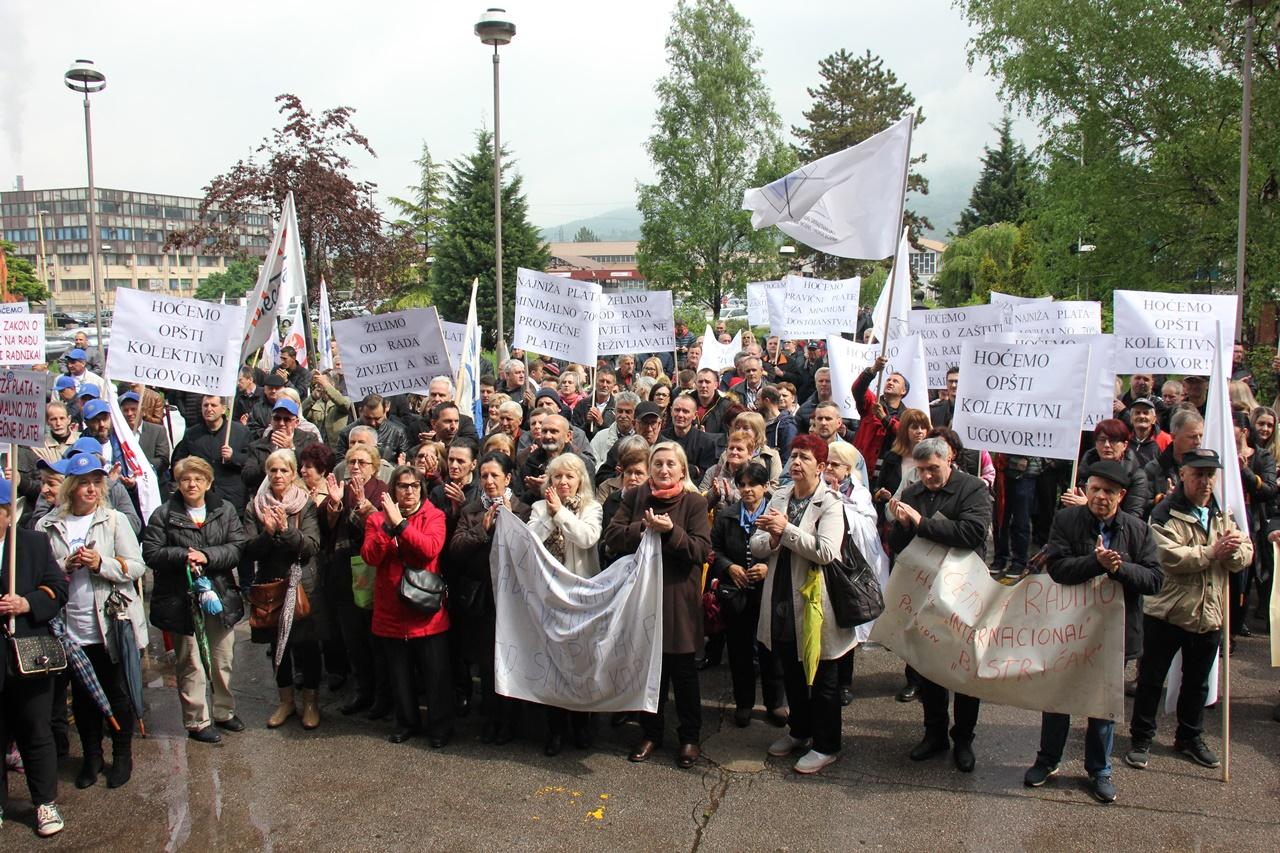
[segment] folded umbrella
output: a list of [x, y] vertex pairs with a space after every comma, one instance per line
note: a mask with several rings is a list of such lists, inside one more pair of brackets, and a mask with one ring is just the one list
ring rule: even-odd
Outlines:
[[64, 647], [72, 676], [88, 693], [115, 730], [119, 731], [120, 727], [114, 715], [108, 698], [87, 656], [78, 642], [73, 639], [67, 631], [62, 616], [57, 616], [49, 622], [51, 630]]
[[277, 644], [274, 659], [274, 668], [277, 672], [283, 658], [290, 634], [297, 604], [297, 590], [301, 580], [301, 566], [295, 562], [291, 568], [289, 582], [279, 620], [277, 638]]
[[189, 587], [189, 598], [191, 610], [193, 627], [193, 634], [199, 653], [201, 663], [207, 680], [212, 678], [212, 668], [211, 655], [205, 622], [205, 609], [201, 605], [203, 593], [199, 581], [205, 581], [205, 586], [209, 586], [206, 578], [194, 578], [189, 563], [186, 570]]
[[109, 649], [116, 657], [125, 675], [127, 691], [134, 710], [141, 734], [145, 737], [143, 685], [139, 647], [133, 625], [127, 614], [129, 598], [117, 588], [108, 598], [105, 607], [108, 618], [108, 634], [107, 641]]
[[802, 617], [800, 654], [806, 678], [806, 683], [811, 687], [814, 681], [821, 653], [821, 631], [824, 620], [822, 605], [822, 592], [824, 585], [824, 578], [820, 566], [809, 571], [807, 580], [799, 590], [804, 603]]

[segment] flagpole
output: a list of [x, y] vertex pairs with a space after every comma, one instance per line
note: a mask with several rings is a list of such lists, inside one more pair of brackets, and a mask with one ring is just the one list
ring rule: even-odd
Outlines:
[[[16, 555], [18, 514], [17, 509], [17, 471], [16, 467], [17, 445], [11, 442], [9, 446], [9, 467], [10, 497], [9, 528], [6, 533], [7, 539], [6, 557], [8, 565], [8, 594], [16, 597]], [[16, 614], [11, 614], [8, 623], [8, 631], [10, 636], [14, 636], [16, 629]]]
[[[1224, 747], [1223, 752], [1221, 782], [1230, 783], [1230, 765], [1231, 755], [1230, 740], [1231, 668], [1230, 661], [1231, 623], [1231, 596], [1228, 576], [1226, 580], [1227, 589], [1225, 599], [1227, 605], [1222, 608], [1223, 618], [1220, 646], [1225, 642], [1227, 654], [1222, 654], [1223, 672], [1222, 721]], [[1218, 320], [1214, 322], [1216, 328], [1214, 357], [1217, 370], [1213, 372], [1219, 384], [1226, 382], [1228, 374], [1223, 368], [1223, 342], [1221, 332], [1222, 321]], [[1234, 431], [1230, 423], [1224, 424], [1222, 432], [1224, 443], [1229, 437], [1234, 440]], [[1222, 504], [1227, 505], [1227, 484], [1223, 476], [1221, 485]], [[1221, 406], [1210, 406], [1206, 408], [1216, 408], [1215, 416], [1221, 417]], [[1226, 393], [1226, 389], [1214, 389], [1215, 398], [1219, 393]], [[1221, 506], [1220, 512], [1229, 512], [1228, 506]], [[1225, 456], [1225, 446], [1220, 451]]]
[[[1083, 433], [1087, 412], [1087, 406], [1090, 392], [1088, 381], [1092, 365], [1092, 345], [1090, 344], [1087, 351], [1084, 389], [1081, 412], [1080, 427], [1077, 436], [1077, 446], [1079, 442], [1079, 436]], [[1073, 461], [1068, 490], [1074, 490], [1077, 479], [1080, 456], [1078, 448]]]

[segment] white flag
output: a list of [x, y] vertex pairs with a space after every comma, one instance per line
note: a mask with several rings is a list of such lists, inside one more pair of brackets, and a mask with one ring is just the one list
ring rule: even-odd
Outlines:
[[904, 228], [890, 276], [885, 282], [872, 313], [872, 328], [876, 341], [881, 342], [907, 336], [912, 297], [909, 255], [910, 249], [908, 228]]
[[711, 327], [706, 325], [702, 343], [702, 351], [697, 369], [709, 368], [719, 372], [734, 365], [734, 356], [741, 351], [741, 329], [737, 332], [729, 344], [720, 344]]
[[480, 364], [480, 333], [476, 301], [478, 279], [474, 279], [459, 361], [460, 363], [455, 383], [456, 395], [455, 401], [461, 411], [471, 415], [478, 429], [482, 429], [484, 421], [479, 392]]
[[322, 275], [320, 282], [319, 311], [319, 323], [317, 347], [318, 360], [320, 369], [329, 370], [334, 367], [332, 352], [332, 318], [326, 283]]
[[305, 333], [306, 314], [304, 302], [298, 299], [289, 310], [287, 318], [288, 328], [283, 331], [281, 338], [281, 347], [288, 346], [294, 349], [298, 363], [304, 368], [308, 366], [308, 354]]
[[305, 273], [293, 196], [290, 190], [282, 207], [280, 219], [269, 251], [254, 287], [247, 300], [246, 325], [240, 355], [241, 362], [259, 348], [267, 344], [277, 333], [276, 327], [282, 306], [288, 307], [294, 299], [305, 305], [306, 299]]
[[830, 155], [805, 166], [764, 187], [746, 190], [742, 209], [752, 210], [752, 225], [757, 230], [774, 224], [789, 236], [825, 253], [847, 258], [880, 259], [893, 254], [903, 208], [914, 116], [907, 115], [889, 128], [848, 149]]
[[142, 449], [139, 441], [124, 416], [115, 393], [103, 394], [109, 403], [113, 433], [119, 441], [123, 459], [115, 460], [121, 464], [121, 473], [135, 479], [140, 512], [144, 521], [149, 520], [153, 512], [162, 505], [156, 472]]
[[1203, 446], [1218, 452], [1223, 469], [1214, 491], [1221, 510], [1230, 512], [1240, 530], [1247, 530], [1247, 519], [1229, 389], [1230, 368], [1233, 348], [1231, 335], [1234, 330], [1234, 315], [1228, 318], [1229, 326], [1218, 320], [1209, 327], [1217, 337], [1206, 406]]

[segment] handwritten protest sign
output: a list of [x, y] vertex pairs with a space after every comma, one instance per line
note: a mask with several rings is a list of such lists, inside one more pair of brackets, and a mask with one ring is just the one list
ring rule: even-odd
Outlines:
[[1014, 306], [1006, 323], [1014, 331], [1052, 336], [1101, 334], [1101, 303], [1092, 301], [1061, 301]]
[[452, 376], [456, 375], [460, 367], [466, 327], [465, 323], [457, 323], [441, 320], [440, 325], [447, 349], [450, 368], [448, 373]]
[[595, 365], [598, 329], [596, 320], [601, 300], [601, 287], [598, 283], [578, 281], [518, 267], [515, 303], [514, 347], [580, 364]]
[[108, 353], [107, 372], [113, 381], [138, 382], [159, 387], [202, 394], [231, 395], [235, 393], [241, 342], [239, 335], [244, 326], [245, 307], [161, 295], [132, 289], [117, 290], [111, 346]]
[[[851, 388], [861, 372], [874, 364], [881, 353], [881, 346], [855, 343], [837, 336], [827, 338], [828, 361], [831, 373], [832, 395], [844, 418], [860, 418]], [[910, 387], [903, 400], [907, 407], [921, 410], [928, 414], [929, 404], [922, 342], [918, 336], [910, 335], [890, 340], [885, 351], [887, 362], [882, 376], [899, 373], [907, 379]], [[874, 394], [878, 380], [872, 379], [870, 389]]]
[[567, 570], [551, 556], [541, 541], [510, 510], [499, 511], [494, 537], [490, 570], [496, 610], [495, 667], [496, 691], [501, 695], [572, 710], [599, 712], [656, 710], [662, 661], [662, 599], [661, 544], [656, 534], [646, 532], [636, 553], [618, 561], [591, 578], [581, 578]]
[[774, 281], [749, 282], [746, 289], [747, 299], [748, 322], [752, 326], [763, 326], [770, 325], [770, 320], [768, 296], [770, 290], [779, 290], [785, 292], [785, 286], [782, 280]]
[[0, 315], [0, 364], [14, 366], [40, 364], [46, 362], [44, 315], [18, 314]]
[[668, 291], [634, 291], [602, 294], [601, 303], [597, 317], [598, 332], [597, 355], [645, 352], [667, 352], [675, 350], [672, 292]]
[[966, 340], [979, 340], [987, 334], [1003, 330], [1003, 307], [999, 305], [980, 305], [946, 309], [911, 311], [908, 316], [909, 333], [921, 336], [925, 353], [928, 388], [946, 388], [946, 371], [960, 363], [961, 345]]
[[1030, 344], [1005, 344], [967, 340], [962, 347], [956, 407], [952, 425], [966, 446], [1011, 454], [1075, 460], [1078, 450], [1085, 390], [1076, 382], [1064, 382], [1064, 378], [1087, 376], [1090, 350], [1088, 344], [1064, 344], [1047, 347]]
[[0, 370], [0, 442], [30, 447], [38, 447], [44, 445], [45, 405], [48, 398], [48, 372], [29, 370]]
[[830, 335], [854, 331], [857, 325], [861, 279], [857, 277], [841, 280], [824, 280], [789, 274], [783, 279], [785, 290], [783, 306], [782, 329], [770, 327], [772, 332], [786, 339], [824, 339]]
[[28, 304], [25, 300], [5, 303], [0, 303], [0, 314], [26, 314], [30, 313]]
[[342, 360], [348, 393], [355, 400], [372, 393], [387, 397], [408, 393], [428, 393], [430, 380], [435, 377], [449, 375], [451, 371], [447, 349], [436, 309], [428, 307], [335, 321], [334, 331]]
[[1221, 339], [1228, 347], [1235, 339], [1236, 295], [1207, 295], [1118, 290], [1114, 292], [1114, 331], [1118, 341], [1116, 352], [1116, 370], [1120, 373], [1163, 373], [1209, 375], [1212, 371], [1218, 328], [1215, 324], [1221, 322]]
[[[1086, 344], [1090, 346], [1089, 373], [1084, 382], [1085, 396], [1082, 430], [1091, 431], [1099, 421], [1113, 417], [1113, 403], [1115, 396], [1115, 385], [1114, 350], [1116, 343], [1114, 335], [1067, 335], [1055, 337], [1046, 337], [1034, 333], [1006, 332], [988, 336], [989, 342], [1029, 344], [1047, 348], [1062, 344]], [[1067, 386], [1073, 389], [1076, 384], [1072, 383]]]
[[1114, 720], [1123, 720], [1124, 600], [1122, 588], [1105, 575], [1079, 585], [1061, 586], [1045, 575], [1033, 575], [1010, 587], [992, 580], [984, 561], [971, 551], [948, 548], [918, 537], [897, 558], [884, 593], [885, 609], [871, 633], [871, 640], [887, 646], [928, 679], [944, 687], [989, 701], [1021, 708]]

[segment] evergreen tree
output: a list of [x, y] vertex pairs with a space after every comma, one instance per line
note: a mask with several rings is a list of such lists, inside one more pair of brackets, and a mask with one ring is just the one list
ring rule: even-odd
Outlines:
[[[494, 287], [494, 177], [493, 138], [489, 131], [476, 131], [476, 148], [472, 153], [451, 162], [445, 180], [448, 199], [445, 205], [443, 226], [434, 250], [435, 260], [430, 273], [430, 297], [442, 317], [457, 322], [465, 321], [468, 309], [472, 280], [478, 278], [477, 310], [485, 336], [485, 345], [492, 347], [496, 341], [496, 305]], [[541, 271], [549, 263], [549, 254], [536, 229], [529, 223], [521, 176], [505, 169], [511, 162], [504, 147], [504, 184], [502, 191], [504, 318], [506, 330], [510, 331], [514, 321], [514, 298], [517, 266]]]
[[573, 238], [573, 242], [599, 242], [600, 238], [593, 230], [586, 226], [582, 226], [578, 230]]
[[782, 177], [794, 167], [794, 156], [781, 139], [781, 125], [759, 67], [760, 57], [749, 23], [725, 0], [678, 0], [666, 42], [668, 73], [658, 81], [655, 129], [645, 144], [657, 174], [655, 182], [638, 186], [638, 206], [643, 218], [638, 254], [639, 269], [653, 285], [686, 292], [718, 315], [724, 294], [744, 292], [746, 281], [773, 278], [781, 271], [777, 250], [778, 238], [774, 229], [753, 230], [748, 212], [741, 209], [744, 191]]
[[958, 223], [957, 234], [962, 236], [981, 226], [1004, 222], [1020, 224], [1024, 221], [1028, 207], [1028, 198], [1033, 172], [1033, 164], [1024, 147], [1013, 139], [1011, 118], [1007, 114], [995, 129], [999, 135], [998, 147], [984, 146], [983, 170], [973, 189], [968, 207], [962, 212]]
[[24, 257], [15, 254], [17, 246], [9, 241], [0, 241], [0, 256], [3, 256], [7, 269], [7, 279], [5, 283], [8, 293], [31, 302], [45, 302], [49, 297], [49, 292], [36, 273], [36, 267]]
[[392, 225], [395, 230], [411, 239], [416, 246], [416, 268], [419, 272], [417, 277], [421, 286], [427, 284], [429, 268], [425, 261], [431, 257], [443, 227], [445, 201], [444, 196], [445, 166], [433, 159], [428, 146], [424, 140], [420, 158], [413, 162], [419, 167], [420, 175], [418, 183], [410, 188], [411, 194], [409, 198], [390, 196], [389, 201], [400, 217]]
[[258, 261], [244, 258], [238, 258], [228, 262], [226, 270], [210, 274], [206, 279], [202, 280], [194, 294], [195, 298], [209, 300], [220, 300], [224, 295], [229, 299], [238, 299], [244, 296], [256, 283], [258, 271]]

